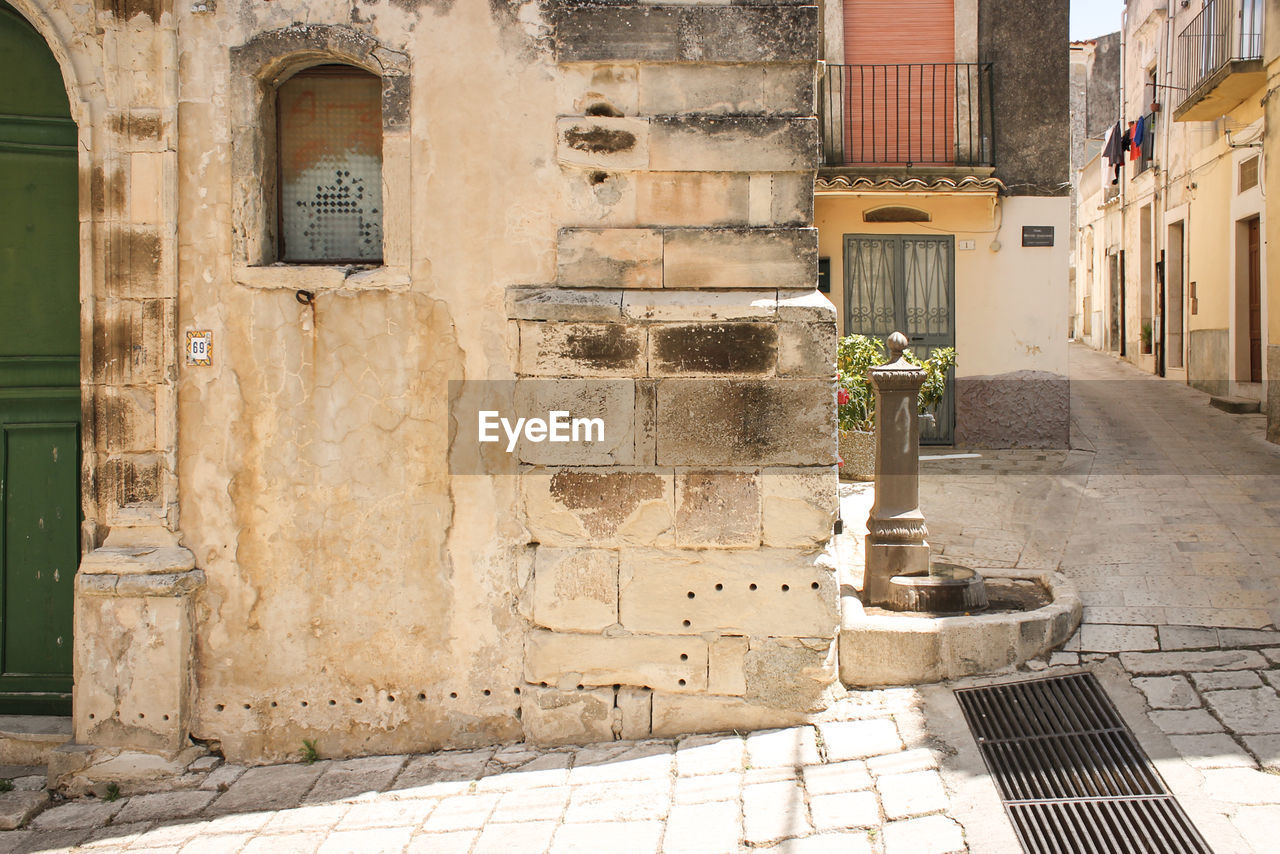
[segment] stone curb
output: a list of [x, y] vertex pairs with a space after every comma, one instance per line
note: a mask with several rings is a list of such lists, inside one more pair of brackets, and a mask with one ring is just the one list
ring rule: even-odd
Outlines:
[[1048, 605], [1029, 612], [989, 614], [934, 618], [866, 615], [855, 598], [844, 596], [839, 652], [841, 682], [850, 687], [921, 684], [998, 671], [1018, 665], [1068, 641], [1081, 621], [1082, 605], [1075, 587], [1062, 573], [1040, 570], [992, 569], [980, 570], [985, 577], [1035, 581], [1041, 585], [1052, 599]]

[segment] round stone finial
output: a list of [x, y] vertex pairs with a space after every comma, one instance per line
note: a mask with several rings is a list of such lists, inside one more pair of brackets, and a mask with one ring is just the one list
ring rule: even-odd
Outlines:
[[901, 332], [895, 331], [888, 337], [887, 342], [891, 361], [898, 361], [909, 344], [907, 337]]

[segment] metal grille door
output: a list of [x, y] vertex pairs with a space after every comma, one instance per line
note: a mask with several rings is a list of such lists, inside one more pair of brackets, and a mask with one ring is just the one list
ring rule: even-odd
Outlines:
[[[845, 235], [845, 334], [859, 334], [882, 339], [894, 331], [901, 331], [908, 336], [913, 354], [925, 359], [937, 348], [954, 346], [954, 238], [950, 236], [927, 237], [915, 235], [855, 235]], [[949, 378], [947, 390], [938, 408], [935, 423], [921, 422], [921, 440], [922, 444], [951, 444], [954, 434], [954, 378]]]

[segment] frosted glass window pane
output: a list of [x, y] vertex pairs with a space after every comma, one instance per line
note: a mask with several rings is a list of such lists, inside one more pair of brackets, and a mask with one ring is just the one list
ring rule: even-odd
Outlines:
[[351, 73], [302, 73], [281, 84], [278, 94], [279, 121], [280, 194], [283, 261], [380, 261], [382, 256], [381, 87], [378, 77], [352, 68]]

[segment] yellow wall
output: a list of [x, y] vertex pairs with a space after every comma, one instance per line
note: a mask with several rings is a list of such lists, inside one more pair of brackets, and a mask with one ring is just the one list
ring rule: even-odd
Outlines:
[[[1002, 197], [954, 194], [905, 194], [819, 195], [814, 203], [820, 255], [831, 260], [832, 299], [839, 313], [842, 334], [844, 321], [844, 274], [843, 241], [845, 234], [950, 234], [956, 237], [956, 326], [957, 376], [978, 376], [1030, 370], [1067, 374], [1068, 262], [1070, 248], [1069, 201], [1066, 197]], [[928, 223], [864, 223], [863, 212], [887, 205], [903, 205], [927, 211], [932, 217]], [[1050, 225], [1055, 227], [1055, 245], [1050, 248], [1021, 247], [1022, 225]], [[973, 240], [974, 249], [960, 249], [960, 241]]]

